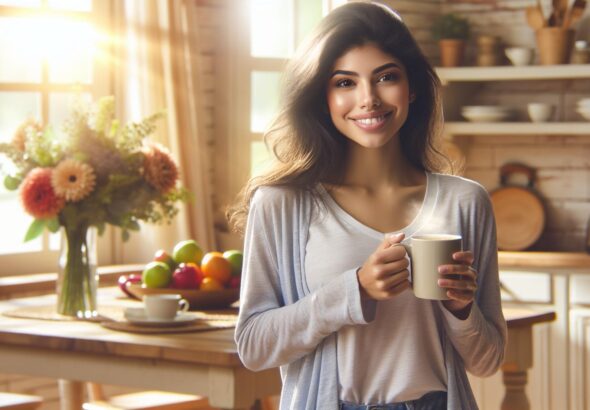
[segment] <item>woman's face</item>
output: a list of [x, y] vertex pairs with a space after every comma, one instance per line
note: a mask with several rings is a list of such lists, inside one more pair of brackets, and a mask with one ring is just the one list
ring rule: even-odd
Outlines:
[[372, 42], [349, 50], [335, 61], [327, 89], [327, 100], [331, 118], [337, 129], [350, 140], [365, 148], [378, 148], [384, 146], [395, 137], [406, 120], [411, 100], [409, 84], [405, 68], [400, 61], [383, 51]]

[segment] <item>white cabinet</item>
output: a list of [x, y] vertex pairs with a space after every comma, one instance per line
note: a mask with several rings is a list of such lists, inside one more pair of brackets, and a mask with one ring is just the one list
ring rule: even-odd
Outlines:
[[[500, 257], [503, 307], [524, 307], [539, 311], [554, 311], [557, 319], [550, 323], [533, 325], [533, 365], [528, 374], [527, 394], [532, 410], [590, 410], [590, 255], [581, 253], [500, 252]], [[472, 386], [481, 410], [499, 410], [504, 394], [501, 371], [491, 377], [483, 379], [470, 376]]]
[[538, 80], [569, 80], [590, 79], [590, 65], [561, 65], [557, 66], [532, 66], [516, 67], [512, 66], [437, 68], [437, 73], [443, 85], [443, 92], [445, 123], [445, 134], [449, 136], [458, 135], [493, 135], [497, 136], [510, 135], [579, 135], [590, 136], [590, 121], [579, 121], [535, 123], [524, 121], [514, 121], [497, 123], [493, 122], [467, 122], [462, 119], [460, 112], [462, 106], [469, 105], [482, 83], [505, 81], [520, 82]]

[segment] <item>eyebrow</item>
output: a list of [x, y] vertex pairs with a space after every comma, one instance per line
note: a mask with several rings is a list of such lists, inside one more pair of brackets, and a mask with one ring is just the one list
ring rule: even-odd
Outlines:
[[[389, 68], [401, 68], [398, 64], [391, 62], [380, 66], [372, 70], [372, 74], [375, 74], [385, 70]], [[335, 70], [332, 74], [330, 78], [331, 78], [337, 75], [341, 75], [358, 76], [358, 73], [352, 71], [340, 70]]]

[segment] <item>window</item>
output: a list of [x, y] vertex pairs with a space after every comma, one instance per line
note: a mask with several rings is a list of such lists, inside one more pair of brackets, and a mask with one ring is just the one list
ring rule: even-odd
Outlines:
[[[59, 125], [65, 117], [73, 101], [77, 98], [88, 99], [108, 94], [109, 72], [98, 66], [104, 63], [99, 52], [103, 43], [100, 33], [104, 33], [108, 2], [99, 0], [0, 0], [0, 103], [0, 141], [9, 142], [20, 124], [29, 117], [44, 124]], [[17, 191], [8, 191], [2, 182], [0, 186], [0, 226], [2, 230], [0, 237], [0, 275], [56, 271], [59, 236], [45, 234], [38, 239], [26, 243], [22, 242], [32, 218], [25, 213], [20, 203]], [[0, 154], [0, 166], [4, 170], [10, 167], [10, 163]]]
[[231, 167], [229, 174], [229, 198], [233, 197], [250, 177], [260, 172], [268, 161], [269, 155], [262, 139], [263, 133], [278, 108], [280, 82], [283, 68], [287, 60], [293, 53], [296, 47], [327, 12], [347, 0], [249, 0], [240, 3], [235, 18], [235, 30], [231, 35], [235, 41], [230, 59], [232, 68], [230, 84], [235, 84], [229, 91], [228, 126], [227, 135], [229, 135], [228, 156]]

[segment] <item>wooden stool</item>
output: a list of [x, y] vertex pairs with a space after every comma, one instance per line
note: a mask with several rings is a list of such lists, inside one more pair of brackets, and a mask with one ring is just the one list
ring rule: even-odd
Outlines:
[[33, 410], [39, 408], [43, 401], [42, 397], [36, 396], [2, 392], [0, 395], [0, 410]]
[[148, 391], [119, 395], [106, 399], [103, 394], [101, 385], [93, 383], [88, 383], [89, 394], [92, 401], [83, 404], [83, 410], [198, 410], [216, 410], [209, 406], [207, 399], [200, 396], [159, 391]]

